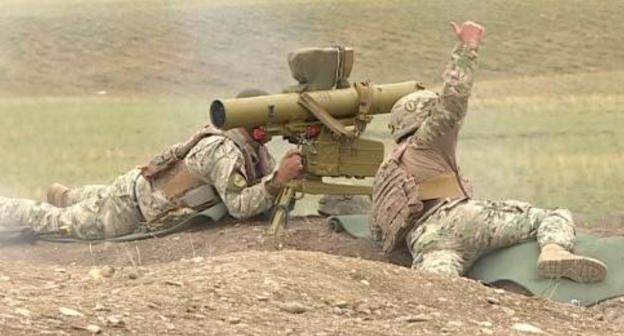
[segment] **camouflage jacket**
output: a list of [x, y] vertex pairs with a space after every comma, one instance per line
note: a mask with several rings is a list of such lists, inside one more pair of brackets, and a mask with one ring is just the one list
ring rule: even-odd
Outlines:
[[[452, 51], [451, 58], [443, 74], [444, 85], [440, 97], [440, 101], [411, 137], [407, 140], [409, 144], [401, 160], [405, 166], [415, 178], [418, 183], [441, 173], [448, 172], [454, 172], [461, 177], [456, 157], [456, 151], [458, 134], [468, 109], [468, 101], [473, 84], [474, 69], [478, 50], [459, 43]], [[466, 181], [461, 179], [468, 194], [470, 188]]]
[[[373, 187], [373, 204], [369, 219], [372, 232], [377, 239], [383, 240], [383, 248], [386, 253], [390, 253], [398, 248], [404, 247], [406, 234], [448, 199], [464, 199], [470, 196], [471, 192], [466, 181], [461, 177], [455, 156], [458, 133], [467, 110], [467, 105], [473, 82], [473, 68], [477, 50], [464, 45], [460, 45], [453, 49], [450, 61], [443, 74], [444, 86], [440, 98], [432, 93], [432, 97], [427, 103], [427, 109], [422, 110], [424, 117], [412, 135], [402, 141], [400, 145], [381, 166], [376, 175]], [[397, 102], [396, 111], [400, 113], [416, 113], [411, 110], [425, 106], [417, 100], [422, 93], [415, 92], [402, 98]], [[451, 188], [435, 188], [435, 192], [426, 197], [424, 191], [427, 184], [443, 175], [453, 178], [448, 180]]]
[[[230, 215], [236, 218], [248, 218], [259, 214], [269, 209], [273, 204], [274, 196], [268, 192], [266, 185], [272, 178], [272, 174], [263, 177], [258, 183], [251, 185], [247, 183], [244, 158], [243, 154], [233, 141], [223, 136], [215, 135], [203, 139], [195, 145], [183, 160], [191, 173], [208, 184], [212, 185], [227, 208]], [[139, 177], [137, 184], [137, 200], [145, 218], [149, 222], [161, 217], [165, 213], [171, 214], [157, 221], [164, 223], [177, 219], [172, 217], [180, 217], [195, 213], [190, 209], [177, 209], [165, 196], [162, 192], [154, 189], [146, 179]], [[272, 170], [275, 164], [274, 160], [270, 157], [270, 165]]]
[[471, 93], [473, 84], [474, 68], [477, 56], [477, 50], [463, 44], [459, 44], [452, 50], [451, 59], [448, 63], [443, 74], [443, 78], [444, 84], [441, 95], [441, 108], [430, 115], [416, 131], [412, 137], [412, 141], [416, 141], [425, 144], [430, 143], [436, 138], [450, 131], [457, 126], [460, 126], [462, 121], [466, 114], [468, 106], [468, 99]]

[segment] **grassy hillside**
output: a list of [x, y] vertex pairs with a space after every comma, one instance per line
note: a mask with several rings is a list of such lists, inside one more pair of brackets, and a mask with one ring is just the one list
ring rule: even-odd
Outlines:
[[[585, 89], [577, 85], [582, 82], [616, 83], [623, 74], [615, 72], [602, 74], [554, 76], [547, 78], [485, 81], [478, 83], [468, 119], [461, 136], [459, 155], [463, 170], [473, 180], [477, 196], [492, 198], [518, 198], [551, 207], [569, 207], [581, 215], [582, 220], [597, 223], [623, 224], [624, 182], [620, 177], [620, 167], [624, 166], [624, 136], [619, 129], [624, 123], [621, 107], [624, 103], [624, 93], [616, 91], [604, 92], [599, 86]], [[0, 146], [7, 149], [0, 167], [3, 174], [0, 178], [1, 195], [42, 198], [45, 187], [52, 181], [62, 181], [73, 184], [107, 182], [116, 175], [145, 161], [168, 144], [185, 138], [199, 125], [205, 122], [207, 101], [187, 99], [128, 99], [94, 98], [20, 99], [14, 98], [0, 101], [0, 113], [4, 118], [5, 131], [0, 135]], [[375, 137], [385, 137], [387, 116], [379, 116], [368, 134]], [[500, 92], [511, 92], [515, 86], [531, 81], [534, 85], [516, 95], [500, 96]], [[278, 142], [271, 145], [277, 154], [284, 151], [284, 144]], [[303, 212], [314, 209], [313, 201], [303, 205]], [[389, 149], [392, 141], [386, 140]]]
[[[624, 164], [623, 101], [624, 48], [619, 41], [624, 25], [617, 15], [624, 11], [622, 1], [442, 1], [268, 1], [244, 0], [202, 2], [198, 1], [21, 1], [13, 0], [3, 3], [0, 24], [0, 108], [3, 130], [0, 134], [0, 146], [5, 149], [0, 166], [0, 195], [41, 198], [47, 185], [54, 180], [75, 184], [104, 182], [146, 160], [168, 144], [182, 140], [207, 121], [207, 107], [212, 97], [232, 95], [246, 87], [260, 87], [274, 92], [291, 83], [285, 61], [287, 51], [300, 47], [341, 42], [356, 47], [354, 78], [383, 82], [419, 78], [434, 88], [453, 42], [447, 20], [475, 19], [488, 27], [469, 117], [462, 134], [459, 153], [464, 171], [474, 182], [478, 196], [493, 198], [519, 198], [547, 206], [567, 206], [581, 214], [581, 219], [599, 223], [624, 224], [624, 198], [620, 167]], [[385, 123], [388, 117], [381, 116], [369, 130], [370, 135], [387, 139]], [[279, 153], [284, 144], [272, 144]]]
[[240, 89], [255, 85], [276, 92], [290, 83], [285, 53], [296, 48], [344, 43], [356, 48], [356, 64], [353, 77], [381, 82], [417, 79], [429, 83], [436, 82], [453, 40], [447, 21], [473, 19], [487, 26], [487, 36], [482, 54], [481, 79], [618, 70], [624, 68], [624, 48], [620, 47], [624, 23], [618, 16], [624, 12], [624, 2], [616, 0], [525, 0], [521, 1], [473, 0], [330, 1], [324, 0], [271, 1], [250, 0], [212, 1], [101, 0], [93, 1], [65, 0], [11, 0], [3, 2], [0, 28], [0, 95], [90, 95], [103, 90], [115, 95], [189, 95], [207, 97], [235, 94]]

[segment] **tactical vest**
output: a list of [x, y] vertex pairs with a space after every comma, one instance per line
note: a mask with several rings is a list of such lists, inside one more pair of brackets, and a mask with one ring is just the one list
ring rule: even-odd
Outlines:
[[245, 170], [244, 174], [248, 185], [255, 184], [264, 176], [270, 173], [269, 156], [266, 147], [253, 140], [245, 133], [238, 129], [222, 131], [207, 125], [195, 134], [186, 142], [175, 144], [153, 159], [146, 165], [140, 168], [142, 176], [151, 184], [154, 189], [162, 191], [167, 199], [179, 208], [190, 208], [200, 211], [220, 202], [220, 198], [215, 192], [212, 186], [207, 184], [202, 180], [192, 174], [183, 160], [195, 145], [204, 138], [217, 135], [232, 140], [241, 151], [245, 162]]
[[372, 201], [373, 205], [369, 218], [369, 222], [373, 235], [383, 241], [383, 249], [385, 253], [389, 254], [404, 244], [407, 233], [414, 228], [449, 199], [466, 198], [456, 174], [452, 172], [440, 174], [424, 181], [418, 183], [401, 162], [401, 158], [407, 147], [407, 142], [394, 150], [390, 157], [380, 167], [374, 179]]

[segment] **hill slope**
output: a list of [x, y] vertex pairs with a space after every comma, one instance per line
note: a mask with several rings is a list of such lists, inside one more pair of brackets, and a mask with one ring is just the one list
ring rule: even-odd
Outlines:
[[376, 335], [500, 334], [513, 335], [519, 324], [528, 324], [550, 335], [600, 335], [614, 332], [614, 328], [588, 315], [584, 309], [524, 297], [485, 287], [469, 280], [437, 278], [387, 264], [308, 252], [282, 251], [278, 252], [243, 252], [206, 259], [198, 258], [187, 262], [169, 263], [144, 267], [118, 269], [108, 278], [93, 277], [96, 271], [81, 267], [62, 269], [52, 267], [1, 263], [4, 281], [0, 281], [4, 305], [0, 305], [0, 322], [6, 335], [53, 332], [80, 335], [89, 334], [83, 328], [102, 328], [105, 334], [172, 335]]
[[17, 1], [4, 2], [0, 23], [0, 95], [91, 95], [103, 90], [116, 95], [161, 95], [230, 96], [247, 87], [259, 87], [275, 92], [292, 83], [286, 62], [286, 53], [297, 48], [341, 43], [355, 47], [356, 57], [353, 78], [384, 82], [416, 79], [429, 83], [436, 82], [453, 43], [453, 36], [446, 24], [450, 20], [477, 20], [488, 28], [483, 49], [480, 78], [527, 76], [617, 70], [624, 69], [624, 51], [619, 40], [624, 24], [618, 15], [624, 11], [624, 2], [616, 0], [563, 1], [474, 1], [452, 0], [443, 2], [420, 0], [380, 1], [270, 1], [248, 0], [216, 1], [124, 1], [114, 0], [80, 1], [73, 0]]

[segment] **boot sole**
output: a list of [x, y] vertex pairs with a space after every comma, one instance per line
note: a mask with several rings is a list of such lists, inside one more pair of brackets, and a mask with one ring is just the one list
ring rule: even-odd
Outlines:
[[601, 262], [597, 260], [589, 258], [566, 258], [559, 260], [553, 260], [543, 261], [538, 264], [538, 274], [544, 278], [554, 279], [564, 277], [580, 283], [590, 283], [603, 281], [606, 278], [607, 272], [606, 266]]

